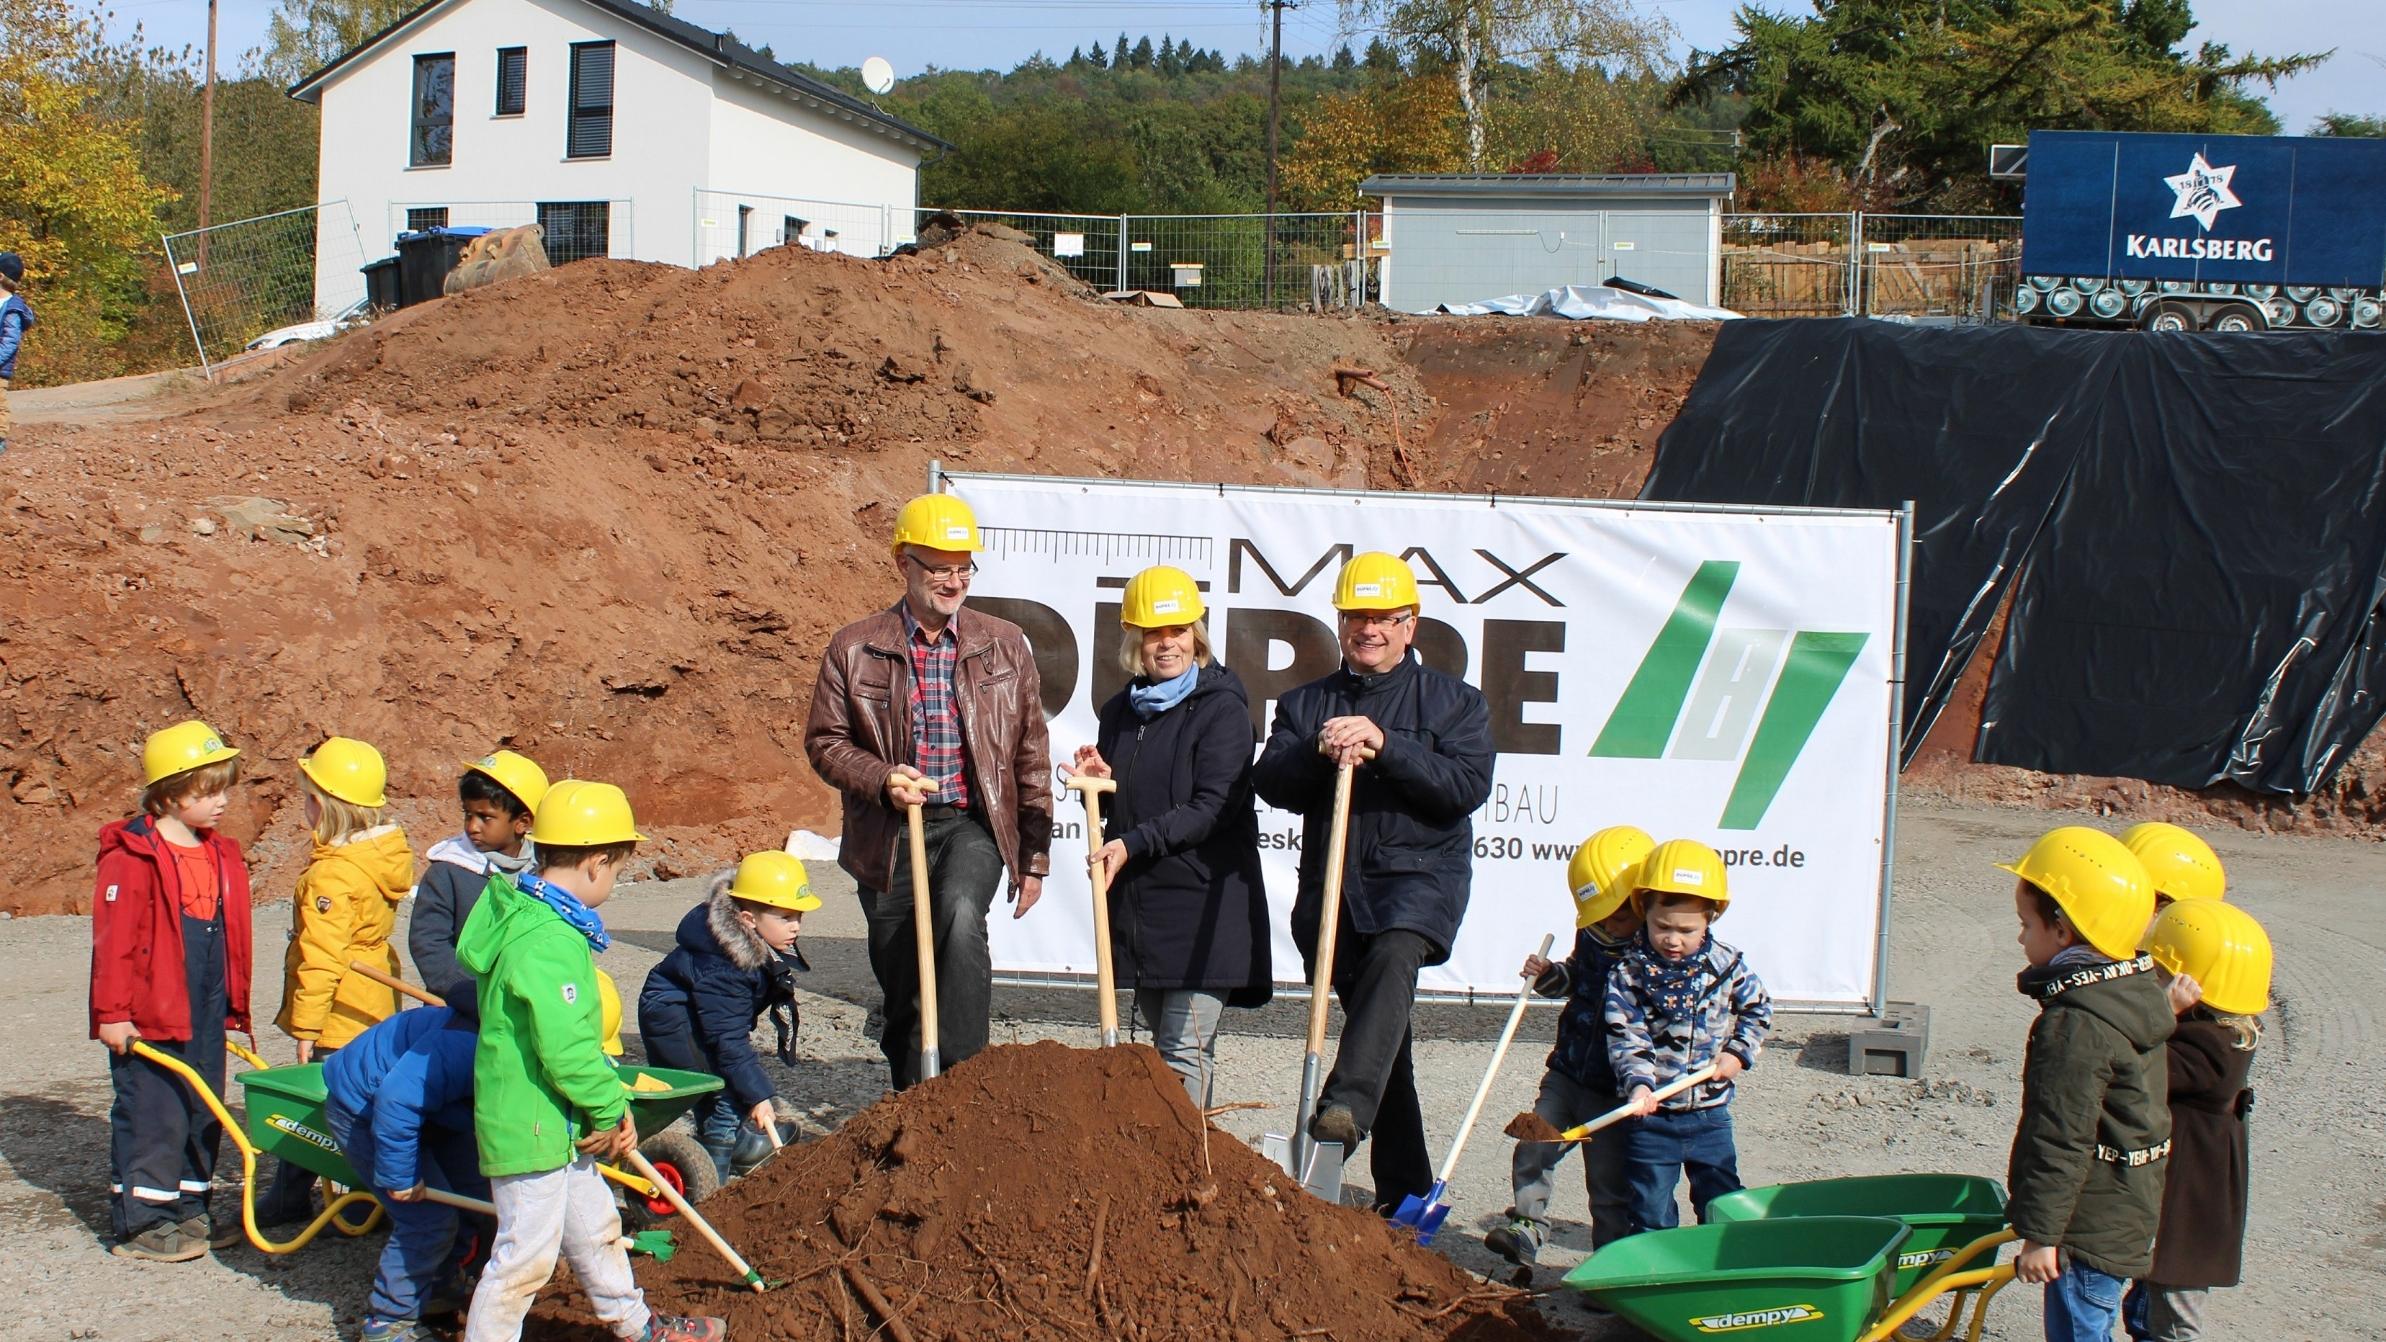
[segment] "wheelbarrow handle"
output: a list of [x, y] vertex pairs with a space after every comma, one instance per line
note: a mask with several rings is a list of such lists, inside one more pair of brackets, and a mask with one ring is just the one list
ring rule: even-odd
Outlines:
[[431, 1006], [444, 1007], [448, 1004], [443, 997], [419, 988], [400, 978], [359, 960], [350, 960], [349, 969], [383, 985]]

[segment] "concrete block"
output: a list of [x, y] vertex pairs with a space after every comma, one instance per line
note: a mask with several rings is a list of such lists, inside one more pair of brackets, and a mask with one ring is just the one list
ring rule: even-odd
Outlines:
[[1888, 1003], [1880, 1017], [1860, 1020], [1849, 1034], [1848, 1072], [1852, 1075], [1888, 1075], [1913, 1079], [1922, 1074], [1929, 1033], [1930, 1008], [1926, 1005], [1901, 1002]]

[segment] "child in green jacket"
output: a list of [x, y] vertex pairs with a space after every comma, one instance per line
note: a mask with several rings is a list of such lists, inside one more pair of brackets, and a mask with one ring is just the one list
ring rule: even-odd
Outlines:
[[532, 832], [539, 870], [515, 877], [494, 873], [459, 936], [457, 962], [478, 979], [481, 1028], [474, 1061], [474, 1122], [482, 1172], [490, 1177], [499, 1230], [468, 1313], [465, 1342], [516, 1342], [535, 1296], [551, 1277], [559, 1254], [568, 1260], [596, 1315], [619, 1337], [647, 1342], [719, 1342], [727, 1335], [723, 1320], [655, 1315], [633, 1280], [613, 1199], [594, 1166], [597, 1157], [619, 1160], [638, 1145], [623, 1086], [602, 1047], [601, 998], [591, 952], [610, 944], [597, 911], [612, 891], [621, 864], [641, 841], [626, 796], [612, 785], [567, 779], [549, 789], [537, 807]]
[[2152, 958], [2136, 950], [2153, 910], [2154, 890], [2142, 861], [2118, 840], [2091, 827], [2067, 826], [2048, 832], [2017, 862], [1998, 865], [2019, 878], [2014, 896], [2022, 949], [2029, 962], [2016, 987], [2039, 1004], [2024, 1063], [2021, 1113], [2009, 1162], [2007, 1217], [2021, 1240], [2016, 1280], [2044, 1287], [2043, 1320], [2047, 1342], [2107, 1342], [2120, 1312], [2126, 1279], [2145, 1276], [2150, 1266], [2171, 1141], [2165, 1049], [2175, 1024]]

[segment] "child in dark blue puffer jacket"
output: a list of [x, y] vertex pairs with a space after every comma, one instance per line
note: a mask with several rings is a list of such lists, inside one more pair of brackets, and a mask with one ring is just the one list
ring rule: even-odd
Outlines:
[[664, 1067], [713, 1073], [723, 1078], [725, 1088], [703, 1098], [693, 1112], [698, 1138], [712, 1157], [720, 1180], [729, 1180], [742, 1129], [750, 1124], [766, 1156], [771, 1131], [785, 1137], [773, 1106], [777, 1089], [753, 1046], [751, 1034], [766, 1011], [773, 1017], [780, 1061], [794, 1062], [794, 971], [808, 968], [796, 946], [802, 914], [818, 908], [801, 861], [782, 851], [749, 854], [734, 871], [716, 875], [703, 902], [685, 914], [676, 932], [677, 947], [647, 975], [638, 1003], [640, 1029], [649, 1061]]
[[[471, 1106], [476, 1032], [472, 1022], [443, 1007], [407, 1010], [374, 1025], [323, 1062], [331, 1136], [391, 1217], [391, 1235], [381, 1255], [361, 1336], [368, 1342], [430, 1342], [421, 1320], [468, 1299], [460, 1271], [471, 1241], [458, 1243], [465, 1220], [455, 1208], [423, 1199], [427, 1187], [487, 1201], [490, 1184], [480, 1175]], [[490, 1241], [489, 1227], [478, 1225], [470, 1238], [484, 1248]]]
[[[1614, 826], [1595, 833], [1577, 848], [1569, 864], [1568, 887], [1575, 901], [1577, 930], [1573, 951], [1559, 963], [1528, 955], [1522, 970], [1539, 996], [1567, 999], [1533, 1112], [1559, 1131], [1587, 1121], [1622, 1103], [1608, 1055], [1604, 1010], [1607, 981], [1624, 948], [1640, 927], [1640, 916], [1627, 899], [1634, 869], [1655, 845], [1650, 835], [1633, 826]], [[1546, 1239], [1555, 1170], [1576, 1144], [1520, 1141], [1512, 1157], [1513, 1205], [1506, 1223], [1488, 1233], [1485, 1246], [1510, 1260], [1530, 1267]], [[1583, 1144], [1595, 1249], [1629, 1233], [1628, 1197], [1619, 1142]]]
[[18, 291], [23, 283], [24, 268], [21, 258], [14, 252], [0, 252], [0, 334], [0, 453], [5, 453], [11, 428], [6, 395], [15, 376], [17, 358], [23, 337], [37, 322], [33, 310]]

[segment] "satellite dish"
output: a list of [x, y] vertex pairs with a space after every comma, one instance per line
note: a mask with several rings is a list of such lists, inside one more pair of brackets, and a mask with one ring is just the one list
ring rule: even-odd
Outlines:
[[862, 82], [873, 95], [886, 95], [895, 84], [895, 73], [889, 61], [882, 57], [872, 56], [865, 60], [861, 68]]

